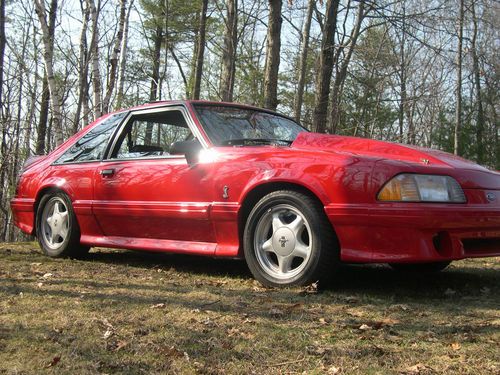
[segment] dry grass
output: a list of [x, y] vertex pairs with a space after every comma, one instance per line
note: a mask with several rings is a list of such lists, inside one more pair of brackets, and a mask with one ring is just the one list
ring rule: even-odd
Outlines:
[[332, 285], [326, 286], [318, 293], [305, 289], [274, 290], [264, 289], [251, 278], [244, 262], [180, 256], [96, 249], [86, 261], [50, 259], [41, 255], [35, 244], [3, 244], [0, 248], [0, 373], [13, 374], [81, 374], [116, 373], [139, 374], [170, 373], [341, 374], [432, 374], [437, 373], [498, 374], [500, 370], [500, 303], [499, 292], [500, 270], [498, 258], [456, 262], [449, 270], [437, 275], [400, 275], [383, 266], [345, 266]]

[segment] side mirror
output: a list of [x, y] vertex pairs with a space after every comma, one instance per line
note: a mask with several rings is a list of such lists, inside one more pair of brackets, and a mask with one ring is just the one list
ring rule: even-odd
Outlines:
[[200, 143], [196, 138], [191, 140], [183, 141], [178, 141], [171, 144], [170, 150], [170, 154], [175, 155], [185, 155], [187, 161], [189, 165], [195, 164], [197, 161], [198, 154], [202, 147]]

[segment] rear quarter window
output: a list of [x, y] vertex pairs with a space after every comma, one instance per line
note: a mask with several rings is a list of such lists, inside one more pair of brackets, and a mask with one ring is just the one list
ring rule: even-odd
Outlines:
[[104, 153], [109, 140], [114, 131], [126, 115], [128, 112], [122, 112], [109, 117], [97, 125], [78, 140], [54, 163], [57, 164], [63, 164], [77, 162], [83, 162], [98, 161], [102, 159]]

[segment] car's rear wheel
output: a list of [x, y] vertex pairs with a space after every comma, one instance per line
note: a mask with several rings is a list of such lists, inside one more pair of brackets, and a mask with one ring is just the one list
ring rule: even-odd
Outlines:
[[443, 261], [439, 262], [421, 263], [412, 264], [408, 263], [408, 264], [397, 263], [389, 264], [393, 269], [399, 272], [425, 273], [433, 273], [442, 271], [450, 265], [451, 261]]
[[266, 286], [287, 286], [306, 285], [331, 275], [338, 264], [338, 248], [332, 228], [320, 204], [314, 199], [307, 195], [293, 191], [276, 191], [265, 196], [258, 202], [250, 213], [247, 220], [244, 233], [244, 246], [245, 258], [250, 270], [256, 279]]
[[81, 257], [88, 253], [90, 248], [80, 244], [80, 230], [72, 206], [71, 201], [67, 195], [61, 192], [54, 192], [43, 196], [38, 207], [37, 213], [36, 228], [37, 238], [43, 252], [50, 257], [72, 257], [76, 258]]

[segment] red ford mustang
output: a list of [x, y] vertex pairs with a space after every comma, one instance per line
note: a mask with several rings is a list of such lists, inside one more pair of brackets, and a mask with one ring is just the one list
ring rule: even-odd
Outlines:
[[276, 286], [303, 285], [333, 274], [339, 262], [384, 262], [399, 268], [439, 270], [458, 258], [500, 256], [500, 174], [465, 160], [443, 152], [372, 140], [311, 133], [289, 118], [266, 110], [241, 105], [193, 101], [150, 104], [104, 116], [78, 133], [47, 156], [31, 159], [25, 166], [11, 205], [16, 225], [26, 233], [35, 234], [44, 252], [51, 257], [83, 255], [93, 246], [198, 254], [219, 257], [244, 257], [253, 275], [264, 284]]

